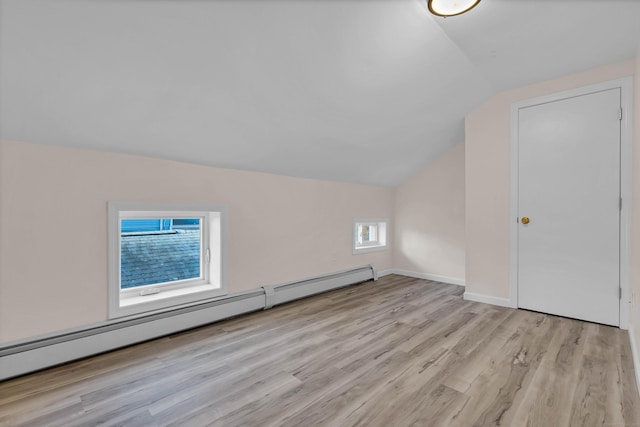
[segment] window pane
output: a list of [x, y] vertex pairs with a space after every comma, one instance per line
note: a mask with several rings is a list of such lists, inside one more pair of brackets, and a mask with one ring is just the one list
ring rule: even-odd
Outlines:
[[373, 225], [369, 227], [369, 241], [372, 242], [377, 242], [378, 238], [377, 237], [377, 231], [378, 227], [377, 225]]
[[198, 229], [200, 226], [200, 219], [196, 218], [173, 218], [173, 229]]
[[200, 218], [146, 218], [144, 219], [121, 219], [121, 236], [120, 240], [121, 268], [121, 275], [120, 288], [123, 289], [146, 285], [165, 283], [188, 279], [196, 279], [201, 277], [201, 227]]
[[157, 231], [162, 230], [162, 224], [163, 220], [159, 218], [152, 218], [148, 219], [125, 219], [121, 220], [121, 232], [134, 232]]
[[363, 225], [362, 228], [362, 232], [361, 234], [363, 243], [364, 242], [368, 242], [369, 240], [369, 228], [371, 228], [367, 225]]

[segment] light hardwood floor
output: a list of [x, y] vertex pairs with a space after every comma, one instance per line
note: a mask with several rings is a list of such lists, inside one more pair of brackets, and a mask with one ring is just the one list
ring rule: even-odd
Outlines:
[[640, 409], [627, 334], [620, 329], [532, 312], [497, 307], [463, 300], [461, 287], [398, 276], [387, 276], [374, 283], [369, 282], [178, 334], [0, 383], [0, 425], [59, 426], [121, 425], [126, 426], [411, 426], [625, 426], [640, 425]]

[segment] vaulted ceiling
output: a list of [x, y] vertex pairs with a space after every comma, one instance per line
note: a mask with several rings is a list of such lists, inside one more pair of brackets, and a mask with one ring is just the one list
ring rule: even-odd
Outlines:
[[0, 126], [2, 139], [130, 153], [194, 163], [304, 177], [390, 186], [400, 183], [451, 146], [464, 140], [464, 116], [488, 97], [508, 89], [636, 56], [640, 40], [640, 0], [484, 0], [467, 15], [444, 19], [431, 16], [421, 0], [0, 0]]

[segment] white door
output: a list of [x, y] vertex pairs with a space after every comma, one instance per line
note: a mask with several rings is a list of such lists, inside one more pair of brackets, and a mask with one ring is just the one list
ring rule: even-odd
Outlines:
[[621, 89], [616, 88], [518, 109], [518, 145], [518, 288], [518, 307], [611, 325], [619, 326], [620, 248], [620, 159], [621, 125], [619, 114], [621, 103]]

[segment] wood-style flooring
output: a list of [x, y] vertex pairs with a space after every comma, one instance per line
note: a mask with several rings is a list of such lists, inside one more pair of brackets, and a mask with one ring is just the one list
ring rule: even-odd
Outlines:
[[398, 276], [387, 276], [376, 282], [365, 283], [61, 366], [0, 383], [0, 426], [206, 426], [532, 426], [551, 427], [574, 426], [640, 426], [640, 402], [636, 388], [627, 333], [616, 328], [537, 313], [463, 301], [463, 287]]

